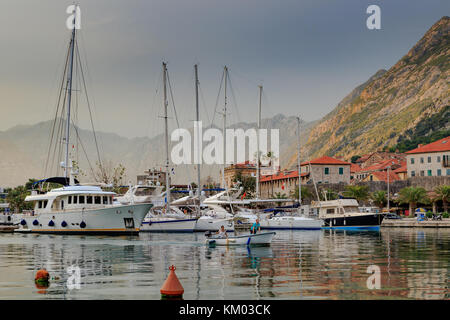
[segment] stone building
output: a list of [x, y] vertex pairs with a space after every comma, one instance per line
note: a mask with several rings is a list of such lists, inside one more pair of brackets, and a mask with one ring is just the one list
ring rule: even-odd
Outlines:
[[396, 159], [401, 161], [405, 161], [406, 157], [407, 156], [403, 153], [395, 152], [391, 152], [378, 151], [364, 155], [360, 158], [355, 161], [356, 164], [363, 169], [366, 167], [369, 167], [384, 161], [391, 159]]
[[443, 176], [450, 176], [450, 136], [426, 145], [418, 145], [418, 148], [406, 152], [407, 156], [407, 170], [408, 178], [418, 176], [422, 177]]
[[309, 184], [315, 182], [316, 184], [327, 183], [333, 184], [338, 183], [343, 183], [350, 184], [350, 173], [351, 163], [340, 160], [328, 156], [324, 156], [319, 158], [301, 163], [301, 178], [302, 184]]

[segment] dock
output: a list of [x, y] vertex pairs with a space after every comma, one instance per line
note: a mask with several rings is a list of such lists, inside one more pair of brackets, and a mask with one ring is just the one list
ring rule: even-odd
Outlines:
[[419, 221], [416, 219], [407, 218], [405, 219], [384, 219], [380, 227], [408, 228], [450, 228], [450, 219], [436, 220], [429, 220]]
[[13, 233], [16, 228], [17, 230], [18, 226], [8, 225], [0, 225], [0, 233]]

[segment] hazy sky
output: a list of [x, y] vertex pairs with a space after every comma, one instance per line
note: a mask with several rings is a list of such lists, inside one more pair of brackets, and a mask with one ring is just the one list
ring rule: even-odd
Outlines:
[[[388, 69], [410, 49], [437, 20], [450, 13], [450, 2], [446, 0], [413, 1], [409, 0], [370, 1], [362, 0], [145, 0], [80, 0], [81, 12], [80, 49], [88, 64], [88, 89], [94, 104], [96, 129], [130, 137], [152, 135], [161, 130], [162, 98], [157, 89], [161, 84], [161, 61], [167, 61], [177, 111], [181, 126], [189, 126], [194, 117], [193, 65], [198, 62], [201, 87], [205, 104], [201, 103], [203, 121], [211, 120], [218, 92], [223, 66], [228, 65], [236, 103], [230, 94], [230, 121], [256, 121], [258, 84], [264, 85], [263, 117], [270, 117], [277, 113], [300, 115], [306, 120], [316, 120], [332, 110], [343, 97], [381, 68]], [[68, 15], [65, 10], [72, 1], [50, 0], [1, 0], [0, 6], [0, 132], [18, 124], [31, 124], [53, 118], [65, 53], [71, 32], [65, 26]], [[381, 6], [381, 30], [369, 30], [366, 26], [366, 9], [371, 3]], [[87, 108], [82, 107], [80, 111], [81, 127], [88, 127]]]

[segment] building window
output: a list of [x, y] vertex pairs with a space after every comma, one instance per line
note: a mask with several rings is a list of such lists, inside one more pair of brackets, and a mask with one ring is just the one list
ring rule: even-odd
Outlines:
[[439, 156], [437, 156], [437, 163], [440, 163], [441, 161], [441, 157]]
[[432, 176], [432, 170], [427, 170], [427, 174], [428, 176]]
[[330, 168], [326, 167], [324, 169], [324, 174], [327, 175], [329, 174], [329, 169]]
[[447, 171], [446, 175], [449, 176], [450, 176], [450, 169], [445, 170]]
[[339, 175], [343, 175], [344, 171], [343, 173], [344, 169], [345, 168], [340, 167], [339, 170]]
[[431, 163], [431, 156], [429, 156], [428, 159], [428, 163]]
[[414, 164], [414, 158], [411, 158], [411, 162], [410, 160], [411, 164]]
[[415, 175], [415, 171], [411, 171], [411, 176], [414, 177]]
[[437, 169], [437, 176], [441, 176], [441, 169]]
[[424, 176], [424, 171], [422, 169], [420, 172], [420, 176]]
[[420, 159], [420, 163], [424, 164], [422, 163], [424, 163], [424, 158], [422, 156]]

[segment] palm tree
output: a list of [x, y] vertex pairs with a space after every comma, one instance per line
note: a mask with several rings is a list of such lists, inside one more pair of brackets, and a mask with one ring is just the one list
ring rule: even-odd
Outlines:
[[331, 189], [322, 189], [320, 193], [319, 192], [319, 197], [323, 202], [325, 199], [330, 200], [335, 200], [338, 198], [338, 194], [333, 190]]
[[429, 201], [426, 190], [424, 188], [420, 187], [406, 187], [402, 189], [401, 189], [399, 193], [399, 199], [398, 199], [400, 203], [408, 203], [409, 205], [409, 211], [411, 215], [412, 215], [415, 210], [418, 203], [428, 203]]
[[374, 191], [370, 196], [371, 198], [377, 206], [381, 209], [382, 209], [387, 202], [386, 193], [385, 191]]
[[[301, 186], [301, 190], [302, 202], [306, 199], [313, 199], [313, 196], [309, 188], [305, 187], [306, 186]], [[290, 193], [290, 197], [294, 199], [298, 199], [299, 196], [298, 191], [299, 191], [297, 186], [294, 191]]]
[[368, 187], [366, 186], [362, 186], [354, 185], [356, 186], [348, 185], [343, 193], [343, 195], [347, 197], [356, 199], [358, 202], [367, 200], [369, 197]]
[[450, 200], [450, 185], [443, 185], [436, 187], [434, 191], [435, 191], [436, 195], [435, 199], [437, 200], [441, 200], [443, 202], [444, 212], [449, 212], [447, 211], [448, 207], [447, 204]]

